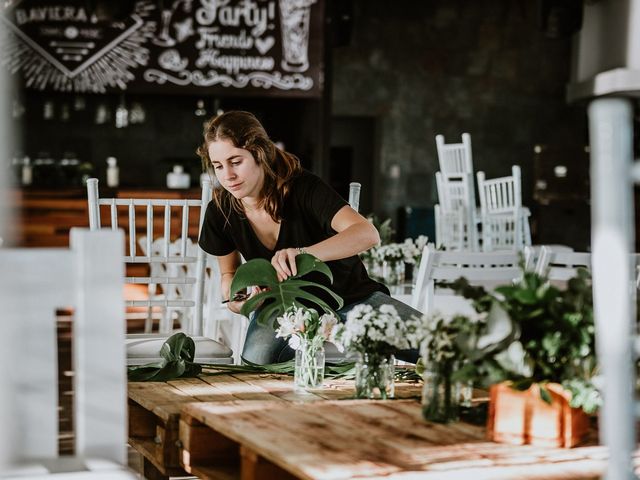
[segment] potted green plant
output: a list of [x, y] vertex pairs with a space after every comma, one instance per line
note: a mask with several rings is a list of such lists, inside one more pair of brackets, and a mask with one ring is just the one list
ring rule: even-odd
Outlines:
[[581, 442], [587, 432], [588, 422], [586, 414], [594, 412], [600, 404], [600, 396], [592, 381], [596, 373], [595, 334], [590, 276], [586, 270], [580, 268], [576, 277], [569, 280], [566, 289], [562, 290], [550, 284], [545, 277], [529, 272], [523, 272], [522, 278], [515, 284], [498, 287], [491, 294], [481, 287], [472, 287], [463, 278], [453, 283], [453, 288], [474, 303], [475, 309], [486, 316], [486, 328], [476, 335], [462, 335], [457, 340], [471, 361], [455, 374], [457, 379], [472, 378], [491, 386], [491, 399], [489, 408], [488, 433], [492, 440], [569, 447]]

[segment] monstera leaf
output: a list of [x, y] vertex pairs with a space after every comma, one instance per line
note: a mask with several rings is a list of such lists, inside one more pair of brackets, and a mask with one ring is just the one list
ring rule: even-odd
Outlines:
[[336, 301], [338, 310], [343, 306], [343, 299], [323, 285], [300, 278], [311, 272], [320, 272], [333, 282], [333, 276], [327, 265], [312, 255], [308, 254], [301, 254], [296, 256], [297, 275], [290, 277], [279, 283], [276, 271], [269, 261], [262, 259], [253, 259], [240, 266], [236, 272], [231, 285], [230, 293], [231, 298], [238, 292], [248, 287], [259, 286], [267, 289], [246, 301], [241, 310], [242, 315], [247, 315], [265, 302], [264, 307], [260, 309], [257, 320], [261, 324], [265, 324], [269, 319], [279, 316], [291, 306], [306, 307], [301, 301], [311, 302], [325, 312], [335, 312], [324, 300], [304, 289], [310, 287], [322, 289]]

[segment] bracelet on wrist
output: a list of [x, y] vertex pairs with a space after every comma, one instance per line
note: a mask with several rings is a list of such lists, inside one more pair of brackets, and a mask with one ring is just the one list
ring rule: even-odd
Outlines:
[[298, 254], [306, 254], [308, 253], [304, 247], [298, 247], [297, 250], [298, 250]]

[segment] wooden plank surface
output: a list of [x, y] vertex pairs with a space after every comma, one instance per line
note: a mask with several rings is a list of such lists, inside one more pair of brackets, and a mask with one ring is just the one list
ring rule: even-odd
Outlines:
[[[485, 441], [485, 428], [459, 422], [443, 425], [423, 421], [419, 402], [411, 400], [374, 401], [345, 400], [308, 403], [244, 402], [187, 404], [182, 410], [180, 438], [183, 444], [198, 443], [198, 435], [203, 435], [202, 426], [210, 428], [220, 440], [209, 442], [211, 450], [224, 443], [227, 450], [236, 444], [242, 460], [236, 464], [243, 480], [292, 477], [310, 480], [335, 480], [355, 478], [416, 479], [561, 479], [581, 479], [598, 478], [603, 473], [607, 455], [604, 447], [592, 446], [569, 449], [561, 449], [501, 444]], [[200, 463], [211, 468], [216, 463], [201, 449], [188, 466], [196, 472]]]
[[[215, 456], [214, 449], [204, 455], [192, 446], [199, 444], [194, 437], [202, 438], [203, 445], [211, 445], [211, 439], [196, 428], [197, 419], [185, 421], [191, 427], [184, 427], [181, 411], [186, 405], [203, 403], [212, 404], [253, 405], [286, 405], [324, 402], [328, 400], [353, 398], [354, 386], [353, 380], [325, 380], [324, 388], [308, 392], [295, 390], [292, 376], [271, 374], [203, 375], [197, 378], [183, 379], [166, 382], [130, 382], [128, 386], [129, 408], [129, 435], [132, 446], [141, 452], [152, 466], [162, 475], [168, 476], [180, 471], [180, 463], [185, 464], [182, 457], [187, 456], [186, 464], [189, 472], [205, 478], [232, 478], [240, 460], [239, 445], [235, 445], [234, 466], [219, 463], [215, 465], [205, 462], [192, 466], [190, 462], [191, 456], [201, 459], [207, 456]], [[416, 383], [396, 383], [396, 393], [398, 397], [419, 398], [421, 386]], [[178, 438], [180, 428], [191, 428], [194, 440], [184, 439], [189, 447], [180, 452]], [[229, 452], [227, 447], [225, 455]]]

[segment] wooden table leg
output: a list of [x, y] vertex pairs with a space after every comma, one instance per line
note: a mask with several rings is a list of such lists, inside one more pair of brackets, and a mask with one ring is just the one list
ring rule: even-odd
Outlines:
[[169, 480], [170, 477], [161, 473], [153, 464], [152, 462], [145, 457], [143, 457], [143, 475], [145, 479], [150, 480]]
[[294, 480], [297, 478], [259, 455], [248, 447], [240, 445], [241, 465], [241, 480]]

